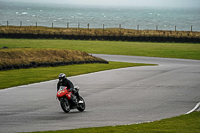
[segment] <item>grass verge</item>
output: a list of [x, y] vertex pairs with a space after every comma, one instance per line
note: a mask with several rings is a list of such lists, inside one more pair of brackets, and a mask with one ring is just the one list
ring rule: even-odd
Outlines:
[[68, 77], [77, 75], [89, 73], [106, 70], [121, 68], [127, 67], [142, 66], [146, 66], [151, 64], [143, 64], [131, 63], [113, 62], [109, 62], [109, 64], [87, 64], [75, 65], [71, 65], [55, 67], [43, 67], [27, 69], [12, 70], [6, 71], [0, 71], [0, 89], [2, 89], [15, 86], [23, 85], [40, 82], [42, 81], [46, 81], [54, 79], [57, 79], [59, 73], [65, 73]]
[[200, 112], [195, 112], [187, 115], [183, 115], [176, 117], [165, 119], [158, 121], [147, 123], [138, 124], [119, 126], [115, 126], [101, 127], [89, 128], [85, 128], [70, 130], [53, 131], [35, 132], [33, 133], [200, 133]]
[[29, 39], [0, 39], [0, 48], [6, 46], [10, 48], [22, 47], [41, 48], [48, 48], [67, 49], [83, 51], [88, 53], [107, 54], [123, 55], [142, 56], [157, 57], [174, 58], [191, 59], [195, 59], [200, 60], [200, 44], [198, 43], [161, 43], [139, 42], [132, 42], [110, 41], [92, 41], [70, 40], [55, 40]]

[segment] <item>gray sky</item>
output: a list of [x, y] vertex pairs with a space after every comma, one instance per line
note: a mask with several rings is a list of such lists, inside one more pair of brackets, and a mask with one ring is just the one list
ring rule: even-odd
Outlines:
[[102, 6], [133, 6], [158, 7], [200, 7], [200, 0], [5, 0], [8, 1], [16, 1], [14, 2], [22, 1], [29, 2], [46, 3], [59, 3], [63, 4], [63, 3], [67, 4], [82, 5]]

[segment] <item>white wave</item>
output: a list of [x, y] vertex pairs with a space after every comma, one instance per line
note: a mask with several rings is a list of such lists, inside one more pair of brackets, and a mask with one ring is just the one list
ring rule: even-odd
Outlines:
[[34, 17], [37, 15], [32, 15]]
[[40, 10], [41, 13], [43, 10]]
[[22, 15], [24, 15], [28, 14], [28, 12], [22, 12]]
[[16, 12], [16, 14], [19, 14], [19, 12]]

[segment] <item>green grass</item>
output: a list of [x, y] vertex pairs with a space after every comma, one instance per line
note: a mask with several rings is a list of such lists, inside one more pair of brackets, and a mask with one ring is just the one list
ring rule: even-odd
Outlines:
[[13, 70], [5, 71], [0, 71], [0, 89], [16, 86], [28, 84], [35, 83], [43, 81], [49, 81], [47, 80], [57, 79], [59, 73], [65, 73], [68, 77], [71, 76], [89, 73], [106, 70], [120, 68], [126, 67], [141, 66], [145, 66], [150, 64], [145, 64], [129, 63], [113, 62], [109, 62], [109, 64], [89, 64], [73, 65], [54, 67], [45, 67], [26, 69]]
[[149, 123], [138, 124], [119, 126], [114, 126], [102, 127], [86, 128], [70, 130], [54, 131], [36, 132], [34, 133], [200, 133], [200, 112], [195, 112], [187, 115], [183, 115], [176, 117], [165, 119], [162, 120]]
[[52, 48], [67, 49], [78, 50], [89, 53], [106, 54], [125, 55], [140, 56], [159, 57], [174, 58], [191, 59], [195, 59], [200, 60], [200, 44], [198, 43], [161, 43], [139, 42], [133, 42], [111, 41], [97, 41], [65, 40], [54, 40], [32, 39], [0, 39], [0, 48], [6, 46], [12, 48], [21, 47], [42, 48]]

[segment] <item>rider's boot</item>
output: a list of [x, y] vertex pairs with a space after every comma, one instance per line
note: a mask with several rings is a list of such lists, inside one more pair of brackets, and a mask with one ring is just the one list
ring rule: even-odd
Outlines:
[[73, 95], [72, 100], [75, 106], [76, 105], [77, 107], [78, 102], [76, 96], [74, 96]]
[[78, 102], [79, 103], [83, 103], [83, 102], [80, 98], [80, 96], [78, 92], [76, 94]]

